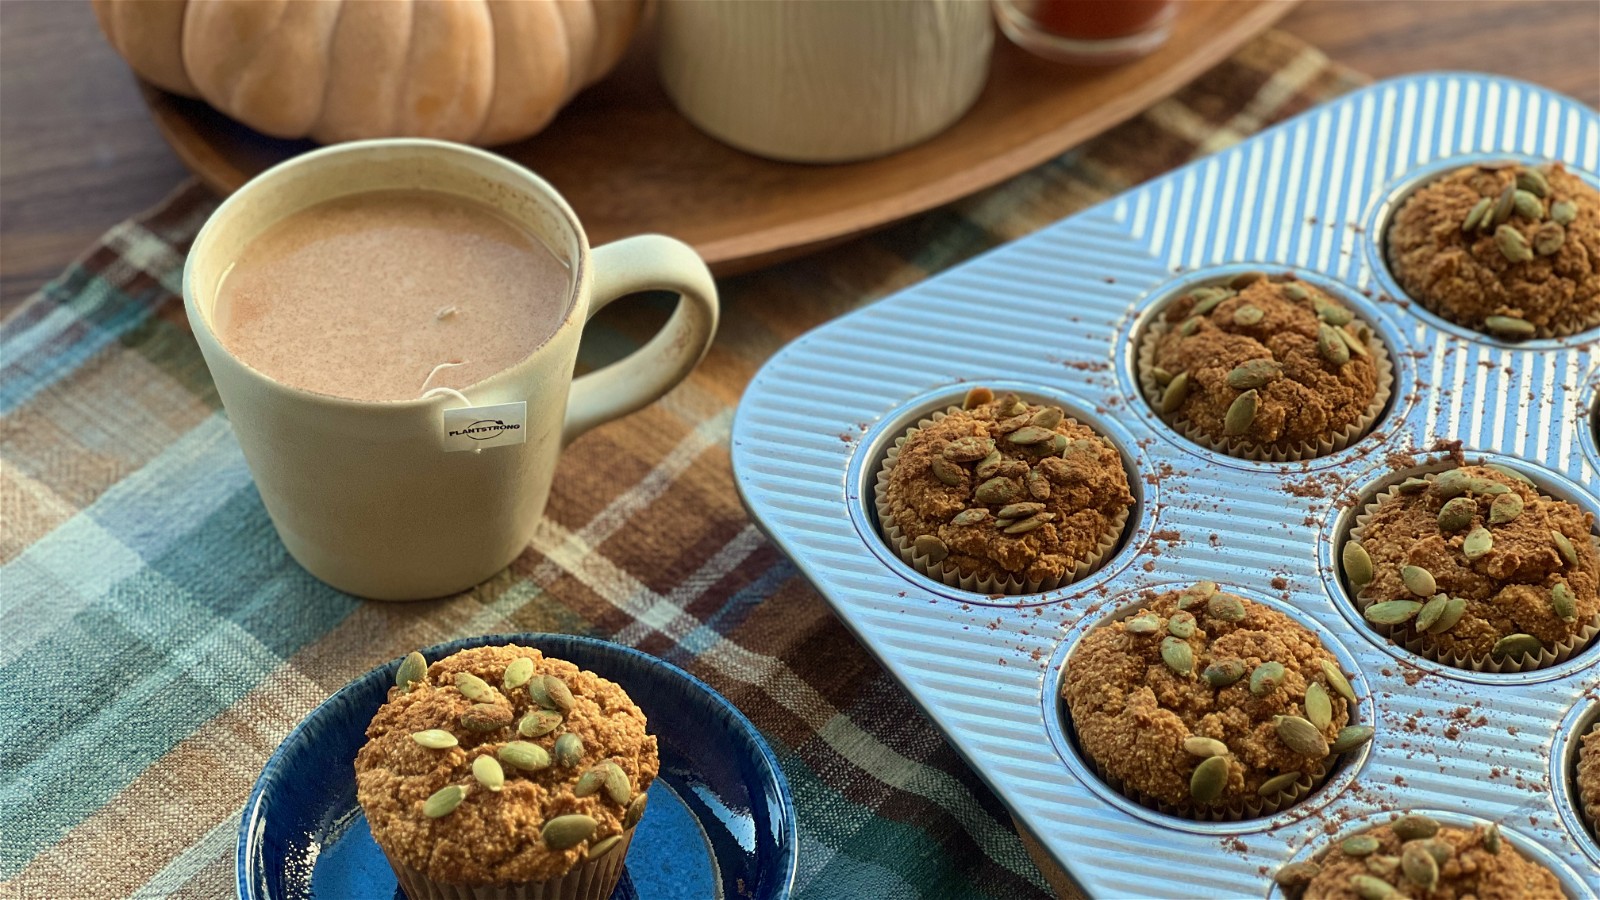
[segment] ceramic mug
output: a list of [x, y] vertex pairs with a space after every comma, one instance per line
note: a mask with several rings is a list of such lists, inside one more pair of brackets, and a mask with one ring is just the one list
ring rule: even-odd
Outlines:
[[[223, 202], [200, 231], [185, 262], [183, 291], [187, 315], [267, 510], [289, 553], [314, 576], [343, 591], [370, 598], [396, 600], [437, 597], [472, 587], [501, 570], [526, 547], [544, 509], [558, 456], [563, 446], [589, 428], [635, 410], [658, 398], [686, 377], [711, 345], [718, 318], [717, 294], [710, 273], [692, 248], [671, 238], [647, 234], [592, 249], [578, 220], [561, 195], [537, 176], [502, 157], [462, 145], [423, 139], [387, 139], [334, 145], [294, 158], [256, 177]], [[566, 318], [546, 342], [520, 362], [458, 392], [402, 401], [373, 402], [342, 399], [283, 385], [242, 362], [217, 339], [213, 316], [220, 279], [253, 239], [292, 212], [337, 197], [395, 188], [443, 191], [488, 205], [537, 236], [569, 266]], [[582, 329], [591, 315], [622, 295], [663, 289], [680, 295], [675, 313], [651, 342], [616, 363], [574, 379], [573, 373]], [[527, 404], [520, 431], [483, 443], [487, 448], [458, 452], [465, 428], [445, 423], [472, 415], [458, 408]]]

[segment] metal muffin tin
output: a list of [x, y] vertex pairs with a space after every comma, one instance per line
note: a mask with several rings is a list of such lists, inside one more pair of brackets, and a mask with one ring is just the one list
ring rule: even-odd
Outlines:
[[[1600, 411], [1600, 331], [1515, 345], [1448, 324], [1404, 300], [1383, 266], [1380, 231], [1394, 202], [1422, 178], [1480, 158], [1558, 159], [1591, 181], [1600, 169], [1600, 117], [1571, 99], [1518, 81], [1451, 72], [1391, 80], [1350, 95], [808, 333], [774, 356], [748, 388], [733, 424], [732, 463], [749, 511], [1068, 875], [1092, 897], [1266, 897], [1272, 871], [1390, 809], [1430, 809], [1500, 822], [1542, 850], [1574, 898], [1600, 894], [1600, 850], [1571, 807], [1571, 741], [1600, 704], [1600, 642], [1550, 670], [1497, 676], [1450, 669], [1398, 649], [1362, 623], [1333, 564], [1335, 548], [1360, 506], [1393, 478], [1442, 466], [1439, 442], [1459, 441], [1468, 457], [1512, 464], [1549, 492], [1600, 514], [1600, 454], [1594, 434]], [[1359, 682], [1354, 720], [1377, 725], [1374, 742], [1339, 761], [1324, 787], [1272, 817], [1228, 823], [1188, 821], [1142, 807], [1104, 786], [1078, 754], [1058, 699], [1061, 664], [1085, 632], [1108, 621], [1141, 593], [1204, 579], [1268, 602], [1314, 628]], [[995, 598], [949, 587], [905, 565], [880, 537], [872, 508], [873, 478], [888, 446], [923, 415], [955, 403], [976, 383], [1061, 405], [1120, 447], [1137, 501], [1122, 544], [1101, 568], [1080, 581], [1042, 594]], [[1219, 454], [1183, 439], [1158, 418], [1140, 394], [1133, 367], [1136, 337], [1161, 303], [1189, 285], [1246, 271], [1292, 272], [1330, 286], [1387, 344], [1396, 367], [1393, 399], [1370, 433], [1345, 450], [1301, 463], [1260, 463]]]

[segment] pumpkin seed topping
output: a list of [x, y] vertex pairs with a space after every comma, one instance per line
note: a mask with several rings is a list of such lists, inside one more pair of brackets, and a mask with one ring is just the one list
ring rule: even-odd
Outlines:
[[1486, 463], [1485, 467], [1505, 475], [1530, 486], [1534, 486], [1534, 482], [1526, 475], [1514, 468], [1502, 464], [1494, 463]]
[[1553, 222], [1546, 222], [1535, 231], [1532, 242], [1535, 252], [1540, 256], [1551, 256], [1559, 252], [1565, 242], [1566, 232], [1562, 226]]
[[583, 754], [583, 742], [577, 734], [571, 732], [567, 732], [558, 737], [553, 746], [553, 760], [557, 765], [570, 768], [576, 766], [580, 761]]
[[513, 720], [513, 711], [508, 705], [491, 703], [476, 703], [461, 713], [459, 722], [462, 726], [471, 731], [482, 733], [493, 731], [510, 726]]
[[1340, 845], [1340, 849], [1347, 855], [1361, 857], [1369, 855], [1377, 851], [1380, 845], [1379, 839], [1371, 835], [1361, 834], [1352, 836], [1343, 840]]
[[1259, 393], [1253, 389], [1240, 394], [1229, 406], [1224, 419], [1224, 432], [1230, 436], [1238, 436], [1246, 433], [1255, 417], [1259, 403]]
[[1524, 262], [1533, 259], [1534, 253], [1527, 240], [1518, 229], [1508, 224], [1498, 226], [1494, 235], [1496, 245], [1504, 258], [1513, 263]]
[[511, 662], [507, 667], [503, 676], [502, 685], [505, 690], [514, 690], [523, 686], [530, 680], [533, 674], [534, 666], [533, 660], [528, 657], [519, 657]]
[[1145, 634], [1157, 632], [1162, 626], [1161, 620], [1155, 614], [1148, 612], [1143, 612], [1139, 614], [1124, 620], [1124, 630], [1129, 633], [1138, 634]]
[[1489, 217], [1480, 224], [1483, 229], [1488, 230], [1507, 222], [1515, 210], [1515, 185], [1508, 185], [1497, 198]]
[[1555, 584], [1550, 593], [1550, 603], [1554, 614], [1559, 618], [1565, 621], [1573, 621], [1576, 617], [1576, 602], [1575, 595], [1565, 582]]
[[1494, 541], [1492, 534], [1487, 528], [1480, 526], [1469, 532], [1463, 542], [1463, 553], [1468, 560], [1475, 560], [1482, 557], [1492, 550]]
[[1341, 327], [1354, 321], [1354, 314], [1349, 310], [1320, 297], [1313, 299], [1312, 303], [1318, 317], [1321, 321], [1335, 327]]
[[1176, 607], [1181, 610], [1185, 610], [1201, 602], [1207, 601], [1219, 591], [1218, 585], [1211, 581], [1200, 581], [1180, 591]]
[[1536, 637], [1523, 633], [1516, 633], [1500, 638], [1491, 649], [1492, 656], [1517, 658], [1526, 655], [1532, 655], [1537, 656], [1543, 649], [1542, 643]]
[[1485, 197], [1480, 199], [1471, 209], [1464, 220], [1461, 231], [1469, 232], [1478, 227], [1491, 212], [1494, 205], [1494, 199]]
[[1252, 305], [1243, 305], [1235, 309], [1233, 316], [1234, 323], [1240, 326], [1253, 326], [1260, 323], [1263, 319], [1265, 314], [1260, 308]]
[[571, 712], [575, 704], [574, 699], [566, 682], [557, 676], [548, 674], [542, 678], [547, 694], [554, 704], [556, 709], [564, 714]]
[[1435, 635], [1443, 634], [1458, 624], [1464, 615], [1466, 607], [1466, 599], [1458, 597], [1452, 597], [1448, 601], [1443, 611], [1436, 622], [1426, 630], [1426, 634]]
[[417, 744], [429, 749], [443, 749], [458, 746], [459, 741], [451, 732], [441, 729], [428, 729], [421, 731], [415, 732], [410, 735]]
[[989, 479], [994, 477], [1004, 461], [1004, 457], [998, 450], [994, 450], [981, 460], [975, 468], [975, 473], [979, 479]]
[[1047, 407], [1035, 413], [1031, 418], [1029, 424], [1045, 429], [1052, 430], [1065, 419], [1064, 411], [1058, 407]]
[[597, 794], [604, 782], [605, 773], [598, 767], [581, 774], [573, 789], [574, 796], [581, 798]]
[[1521, 168], [1515, 176], [1515, 184], [1517, 188], [1528, 192], [1538, 197], [1546, 197], [1549, 193], [1549, 184], [1543, 173], [1534, 168]]
[[1491, 854], [1498, 855], [1501, 847], [1501, 835], [1497, 823], [1491, 823], [1484, 829], [1482, 843], [1485, 850]]
[[1416, 615], [1415, 628], [1419, 631], [1425, 632], [1434, 625], [1443, 614], [1449, 603], [1449, 597], [1442, 593], [1437, 595], [1425, 603]]
[[1189, 314], [1194, 317], [1204, 316], [1209, 313], [1228, 297], [1232, 296], [1232, 292], [1221, 289], [1203, 288], [1192, 292], [1191, 296], [1197, 299]]
[[554, 850], [565, 850], [578, 845], [589, 838], [594, 832], [598, 824], [592, 817], [581, 814], [568, 814], [553, 818], [546, 822], [541, 831], [541, 838], [546, 845]]
[[1038, 470], [1031, 470], [1024, 476], [1024, 484], [1028, 494], [1038, 500], [1045, 500], [1050, 497], [1052, 490], [1051, 485], [1047, 477]]
[[641, 819], [648, 803], [648, 794], [640, 793], [627, 805], [622, 821], [622, 827], [625, 829], [635, 827]]
[[504, 764], [523, 771], [537, 771], [548, 767], [551, 761], [548, 752], [540, 745], [522, 741], [513, 741], [505, 744], [497, 751], [497, 757]]
[[1282, 285], [1281, 289], [1283, 294], [1289, 299], [1297, 302], [1304, 301], [1312, 297], [1311, 292], [1306, 287], [1298, 283], [1290, 282]]
[[1025, 405], [1020, 405], [1012, 408], [1016, 411], [1011, 416], [1000, 421], [995, 424], [995, 430], [1004, 435], [1015, 431], [1027, 425], [1030, 418]]
[[1505, 493], [1495, 498], [1491, 503], [1489, 519], [1490, 524], [1504, 524], [1515, 520], [1522, 512], [1524, 508], [1524, 501], [1518, 493]]
[[941, 539], [934, 535], [920, 535], [913, 540], [913, 555], [919, 557], [926, 557], [929, 563], [937, 563], [943, 561], [949, 554], [948, 547]]
[[1349, 703], [1354, 703], [1358, 700], [1348, 679], [1336, 663], [1328, 659], [1319, 659], [1319, 665], [1329, 686]]
[[1477, 514], [1477, 506], [1474, 500], [1464, 496], [1451, 499], [1442, 506], [1437, 518], [1438, 526], [1441, 532], [1449, 533], [1463, 530], [1471, 526]]
[[1234, 658], [1217, 660], [1208, 665], [1201, 676], [1214, 688], [1223, 688], [1231, 685], [1241, 680], [1245, 673], [1245, 665], [1241, 660]]
[[1174, 376], [1171, 372], [1164, 368], [1157, 366], [1150, 370], [1151, 375], [1157, 385], [1161, 387], [1166, 387], [1170, 383]]
[[947, 442], [940, 453], [941, 457], [949, 461], [959, 463], [976, 461], [982, 459], [995, 449], [993, 440], [988, 438], [970, 435]]
[[1276, 718], [1275, 730], [1280, 740], [1293, 751], [1302, 755], [1318, 758], [1326, 757], [1329, 753], [1329, 745], [1319, 730], [1309, 720], [1297, 716], [1285, 715]]
[[1332, 716], [1331, 699], [1322, 685], [1316, 682], [1311, 682], [1306, 689], [1304, 699], [1304, 706], [1307, 720], [1320, 730], [1326, 728], [1331, 724]]
[[1309, 884], [1321, 871], [1321, 866], [1317, 863], [1310, 861], [1303, 861], [1288, 864], [1279, 868], [1274, 875], [1274, 882], [1282, 887], [1290, 888], [1303, 886]]
[[1559, 530], [1551, 529], [1552, 540], [1559, 554], [1568, 566], [1576, 566], [1578, 562], [1575, 547], [1567, 536]]
[[1190, 791], [1194, 801], [1203, 804], [1211, 804], [1220, 796], [1227, 785], [1229, 772], [1229, 765], [1226, 757], [1214, 756], [1206, 759], [1197, 766], [1191, 776]]
[[1054, 519], [1055, 513], [1040, 513], [1028, 518], [1017, 521], [1002, 530], [1005, 535], [1018, 535], [1028, 533]]
[[1226, 384], [1237, 390], [1244, 390], [1261, 387], [1280, 377], [1282, 373], [1282, 366], [1274, 360], [1266, 359], [1257, 359], [1248, 361], [1233, 369], [1226, 375]]
[[1164, 415], [1172, 414], [1180, 408], [1188, 396], [1190, 384], [1190, 377], [1188, 371], [1177, 373], [1161, 394], [1157, 410]]
[[1020, 518], [1036, 514], [1044, 511], [1045, 507], [1043, 503], [1033, 502], [1018, 502], [1003, 507], [997, 515], [1003, 518]]
[[619, 844], [622, 839], [622, 835], [614, 835], [590, 845], [586, 853], [586, 859], [590, 860], [594, 860], [604, 856]]
[[601, 766], [603, 773], [603, 786], [608, 797], [620, 806], [626, 807], [632, 798], [632, 787], [629, 778], [624, 770], [617, 763], [608, 761]]
[[1425, 597], [1430, 597], [1437, 592], [1437, 585], [1434, 577], [1431, 572], [1419, 566], [1411, 565], [1401, 566], [1400, 573], [1401, 579], [1405, 587], [1414, 595]]
[[947, 486], [961, 486], [965, 480], [965, 472], [962, 467], [941, 455], [932, 457], [930, 461], [930, 470], [936, 479]]
[[1371, 605], [1364, 612], [1364, 618], [1370, 622], [1382, 625], [1399, 625], [1417, 616], [1423, 606], [1420, 602], [1408, 600], [1384, 601]]
[[1252, 672], [1250, 678], [1250, 691], [1252, 695], [1259, 697], [1272, 693], [1281, 687], [1286, 674], [1284, 666], [1280, 663], [1273, 661], [1269, 661], [1260, 664]]
[[1200, 758], [1226, 756], [1230, 750], [1224, 742], [1212, 738], [1201, 736], [1190, 736], [1184, 740], [1182, 745], [1185, 752]]
[[1431, 856], [1437, 864], [1442, 866], [1454, 856], [1454, 846], [1445, 841], [1431, 838], [1416, 841], [1414, 845], [1421, 848]]
[[435, 792], [424, 801], [423, 814], [430, 819], [443, 817], [453, 812], [467, 796], [469, 790], [463, 785], [449, 785]]
[[1521, 318], [1499, 315], [1485, 317], [1484, 327], [1493, 335], [1507, 339], [1524, 339], [1533, 337], [1536, 332], [1535, 325]]
[[1246, 617], [1247, 613], [1242, 599], [1235, 595], [1227, 593], [1220, 592], [1213, 595], [1207, 603], [1207, 616], [1226, 622], [1240, 622]]
[[1402, 495], [1418, 493], [1427, 489], [1429, 485], [1428, 481], [1424, 479], [1413, 477], [1409, 477], [1394, 489]]
[[1228, 283], [1228, 287], [1236, 291], [1242, 290], [1250, 285], [1267, 278], [1266, 273], [1259, 271], [1247, 271], [1234, 276]]
[[1335, 754], [1341, 754], [1349, 752], [1369, 742], [1375, 734], [1375, 730], [1372, 726], [1360, 725], [1352, 725], [1342, 728], [1338, 733], [1334, 741], [1329, 747], [1330, 753]]
[[1050, 429], [1032, 425], [1028, 425], [1018, 429], [1007, 436], [1007, 440], [1015, 444], [1024, 446], [1037, 444], [1051, 439], [1056, 433]]
[[548, 734], [562, 723], [563, 717], [555, 711], [539, 709], [531, 711], [524, 716], [518, 723], [518, 733], [524, 737], [538, 737]]
[[1335, 329], [1337, 335], [1346, 345], [1348, 350], [1356, 356], [1368, 357], [1370, 353], [1363, 339], [1353, 335], [1348, 329], [1339, 328]]
[[[1381, 878], [1388, 879], [1400, 868], [1401, 861], [1399, 856], [1383, 854], [1374, 854], [1366, 857], [1364, 864], [1368, 872]], [[1397, 899], [1403, 895], [1394, 894], [1390, 896]]]
[[1192, 613], [1185, 611], [1177, 611], [1167, 621], [1167, 631], [1174, 637], [1186, 639], [1194, 634], [1196, 626], [1196, 620]]
[[1317, 347], [1318, 353], [1328, 362], [1337, 367], [1341, 367], [1349, 362], [1350, 354], [1349, 346], [1339, 334], [1340, 330], [1330, 325], [1324, 324], [1318, 326]]
[[469, 672], [456, 672], [454, 678], [454, 683], [460, 693], [467, 698], [476, 702], [487, 702], [498, 698], [500, 694], [481, 678]]
[[981, 524], [991, 518], [991, 514], [987, 509], [977, 508], [970, 508], [956, 514], [951, 520], [951, 525], [962, 526], [969, 526]]
[[494, 756], [482, 755], [474, 759], [471, 766], [471, 770], [475, 779], [490, 792], [498, 792], [502, 790], [505, 782], [504, 770]]
[[1427, 816], [1415, 814], [1408, 814], [1394, 820], [1390, 823], [1391, 830], [1403, 841], [1409, 841], [1433, 837], [1440, 830], [1440, 822]]
[[1348, 540], [1341, 550], [1341, 559], [1346, 577], [1358, 589], [1363, 588], [1373, 580], [1375, 574], [1373, 560], [1359, 541]]
[[412, 684], [424, 682], [426, 676], [427, 664], [425, 659], [420, 652], [412, 651], [405, 658], [396, 670], [395, 685], [408, 692], [412, 689]]
[[1561, 200], [1553, 203], [1550, 208], [1551, 219], [1558, 224], [1565, 226], [1570, 224], [1575, 220], [1577, 212], [1576, 204], [1568, 200]]
[[1513, 204], [1515, 213], [1531, 220], [1540, 221], [1545, 217], [1545, 208], [1539, 197], [1525, 190], [1517, 190], [1514, 194]]
[[1179, 335], [1185, 337], [1194, 335], [1199, 329], [1202, 320], [1197, 315], [1186, 320], [1179, 326], [1178, 331]]
[[1264, 798], [1274, 798], [1292, 789], [1299, 783], [1303, 776], [1297, 772], [1286, 772], [1275, 776], [1265, 781], [1258, 789], [1257, 794]]
[[1194, 661], [1192, 648], [1184, 640], [1170, 636], [1163, 639], [1160, 651], [1164, 664], [1175, 673], [1182, 676], [1188, 676], [1193, 673]]
[[962, 408], [968, 410], [994, 401], [994, 395], [991, 389], [981, 386], [977, 386], [968, 390], [963, 400]]
[[1350, 881], [1351, 888], [1361, 900], [1395, 900], [1403, 896], [1390, 886], [1388, 882], [1374, 876], [1358, 874], [1351, 876]]
[[1008, 477], [994, 477], [980, 484], [974, 492], [974, 496], [979, 502], [987, 504], [1005, 504], [1014, 501], [1020, 492], [1017, 483]]

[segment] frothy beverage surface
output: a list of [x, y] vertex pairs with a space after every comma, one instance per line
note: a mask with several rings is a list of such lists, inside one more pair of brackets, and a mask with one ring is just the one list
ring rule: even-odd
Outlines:
[[213, 321], [222, 343], [248, 365], [282, 383], [323, 394], [370, 401], [414, 399], [432, 387], [464, 388], [520, 361], [550, 338], [566, 315], [570, 291], [568, 268], [535, 237], [486, 206], [435, 191], [384, 191], [336, 199], [293, 213], [248, 244], [220, 284]]

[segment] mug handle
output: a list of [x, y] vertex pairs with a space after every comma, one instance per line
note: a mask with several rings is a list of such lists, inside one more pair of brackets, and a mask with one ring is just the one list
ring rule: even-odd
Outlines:
[[594, 275], [588, 319], [619, 297], [644, 291], [665, 290], [680, 294], [676, 309], [664, 327], [646, 344], [619, 361], [572, 380], [562, 436], [563, 447], [592, 427], [635, 411], [659, 398], [687, 377], [709, 348], [716, 333], [719, 311], [716, 287], [707, 266], [694, 250], [679, 240], [660, 235], [641, 235], [609, 243], [592, 251], [591, 259]]

